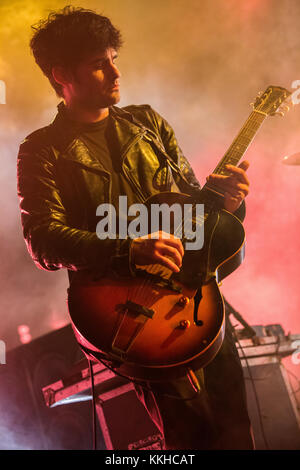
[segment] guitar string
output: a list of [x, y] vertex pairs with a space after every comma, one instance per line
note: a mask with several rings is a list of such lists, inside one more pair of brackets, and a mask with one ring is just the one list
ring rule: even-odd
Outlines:
[[[237, 159], [237, 163], [250, 144], [259, 128], [262, 124], [266, 116], [253, 111], [249, 116], [241, 130], [236, 138], [227, 151], [219, 164], [214, 172], [218, 174], [222, 173], [225, 162], [230, 161], [230, 158], [235, 157], [234, 153], [239, 153], [239, 158]], [[131, 293], [131, 299], [135, 298], [138, 301], [141, 297], [147, 307], [148, 301], [152, 301], [151, 291], [149, 288], [149, 295], [144, 299], [144, 293], [148, 287], [152, 284], [150, 280], [144, 280], [137, 288], [135, 287]], [[248, 142], [246, 147], [240, 152], [240, 148], [237, 148], [237, 143], [241, 144], [240, 140], [244, 135], [247, 137], [247, 133], [249, 130], [251, 133], [251, 138], [247, 138]], [[151, 273], [157, 275], [161, 270], [160, 265], [154, 264], [149, 268]], [[175, 235], [178, 235], [182, 233], [182, 222], [175, 231]], [[193, 210], [193, 207], [190, 209]]]
[[[248, 119], [238, 135], [235, 139], [214, 171], [214, 173], [220, 174], [224, 169], [225, 164], [232, 159], [232, 163], [236, 165], [249, 146], [266, 117], [263, 115], [253, 111], [250, 115]], [[247, 136], [247, 131], [251, 131], [251, 136]], [[246, 138], [246, 144], [242, 141]], [[252, 123], [254, 124], [252, 127]]]
[[[256, 112], [252, 112], [248, 118], [245, 124], [240, 132], [239, 136], [239, 138], [242, 133], [246, 133], [249, 129], [252, 133], [258, 132], [257, 131], [256, 127], [259, 127], [262, 123], [261, 116], [265, 119], [265, 116], [259, 115], [258, 116]], [[182, 232], [182, 225], [183, 224], [179, 225], [177, 229], [175, 229], [175, 234], [179, 236]], [[231, 147], [227, 152], [223, 158], [222, 166], [224, 166], [224, 159], [228, 158], [228, 155], [230, 152], [233, 153], [233, 149]], [[251, 143], [251, 141], [255, 134], [254, 134], [250, 140], [247, 146]], [[251, 126], [253, 121], [254, 121], [255, 126]], [[220, 169], [216, 171], [222, 171], [222, 168], [218, 168]], [[197, 215], [195, 219], [197, 223]], [[205, 220], [201, 217], [201, 221]], [[193, 208], [192, 206], [191, 210], [192, 212]], [[235, 140], [238, 141], [238, 138]], [[256, 119], [259, 118], [261, 119]]]
[[[236, 165], [249, 146], [266, 117], [265, 115], [252, 111], [246, 121], [240, 132], [231, 145], [214, 171], [215, 174], [221, 174], [224, 170], [225, 162], [231, 161], [234, 162], [231, 158], [236, 159]], [[148, 278], [142, 282], [138, 287], [135, 287], [131, 293], [131, 299], [136, 298], [136, 300], [143, 297], [144, 293], [152, 283]], [[161, 266], [158, 264], [154, 264], [149, 267], [151, 274], [158, 274], [161, 270]], [[149, 288], [149, 295], [143, 299], [146, 307], [149, 300], [151, 304], [152, 298], [151, 291]], [[175, 235], [180, 235], [182, 232], [182, 221], [175, 231]], [[241, 139], [246, 137], [247, 141], [247, 145], [242, 144]], [[246, 147], [241, 149], [237, 147], [238, 144]], [[249, 130], [251, 133], [251, 137], [246, 136]], [[193, 203], [191, 210], [192, 212], [194, 204]], [[202, 221], [205, 222], [205, 216]], [[239, 158], [237, 158], [237, 153]]]

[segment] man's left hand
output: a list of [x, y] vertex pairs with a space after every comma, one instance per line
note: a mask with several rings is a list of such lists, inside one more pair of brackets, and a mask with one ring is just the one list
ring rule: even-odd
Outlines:
[[228, 211], [234, 213], [238, 209], [242, 202], [249, 193], [249, 181], [246, 175], [246, 172], [249, 166], [249, 162], [245, 160], [238, 167], [231, 165], [226, 165], [227, 170], [231, 173], [227, 176], [215, 174], [211, 174], [207, 179], [208, 182], [214, 184], [224, 191], [224, 208]]

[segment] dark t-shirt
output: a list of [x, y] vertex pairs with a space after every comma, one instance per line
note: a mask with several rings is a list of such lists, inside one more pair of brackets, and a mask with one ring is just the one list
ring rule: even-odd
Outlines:
[[98, 122], [92, 123], [86, 123], [80, 124], [81, 139], [85, 144], [92, 154], [96, 156], [105, 169], [111, 174], [111, 202], [118, 211], [119, 204], [119, 195], [126, 195], [128, 199], [128, 205], [138, 201], [134, 198], [133, 189], [123, 173], [121, 157], [119, 151], [114, 142], [112, 130], [112, 125], [110, 115], [108, 117]]
[[[92, 123], [79, 123], [80, 138], [84, 143], [92, 155], [97, 157], [104, 169], [110, 173], [111, 183], [111, 198], [110, 203], [114, 206], [116, 213], [116, 231], [119, 233], [121, 219], [126, 226], [132, 217], [128, 217], [128, 209], [132, 204], [141, 202], [138, 197], [136, 192], [124, 174], [122, 167], [122, 161], [119, 149], [113, 131], [112, 119], [110, 116], [98, 122]], [[127, 196], [127, 205], [119, 207], [119, 196]]]

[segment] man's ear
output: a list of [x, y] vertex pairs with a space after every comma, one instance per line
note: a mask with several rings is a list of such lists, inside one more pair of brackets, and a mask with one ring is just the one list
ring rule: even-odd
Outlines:
[[58, 65], [52, 67], [52, 75], [55, 81], [59, 84], [65, 87], [71, 83], [72, 81], [72, 76], [71, 72], [66, 69], [65, 67]]

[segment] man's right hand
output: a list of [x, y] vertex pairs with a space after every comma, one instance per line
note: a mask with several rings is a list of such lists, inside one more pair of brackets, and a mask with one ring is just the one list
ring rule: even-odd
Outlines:
[[131, 261], [136, 265], [141, 265], [160, 264], [165, 267], [170, 269], [173, 272], [179, 272], [182, 265], [182, 259], [184, 255], [184, 249], [181, 240], [168, 233], [161, 231], [159, 231], [133, 240], [131, 247]]

